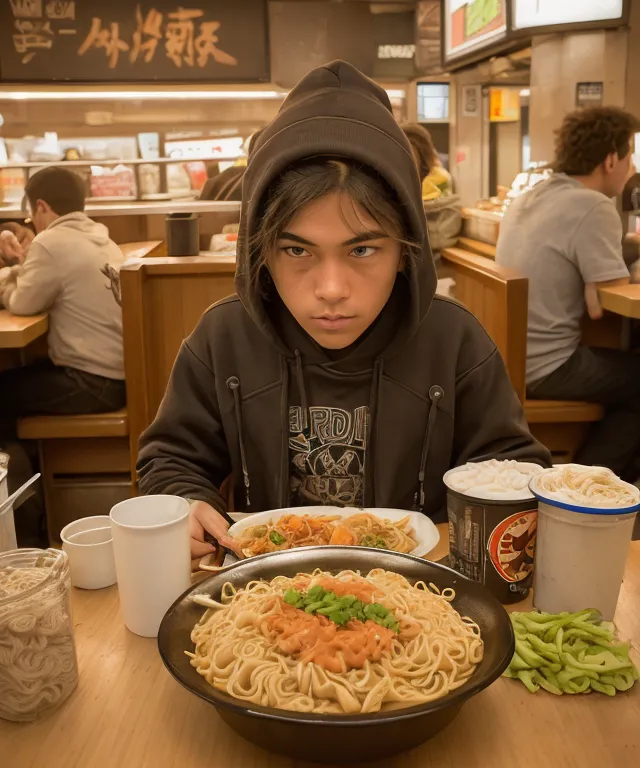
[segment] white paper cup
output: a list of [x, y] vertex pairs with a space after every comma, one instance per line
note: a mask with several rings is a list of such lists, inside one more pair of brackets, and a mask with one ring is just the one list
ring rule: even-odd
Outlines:
[[624, 509], [583, 507], [548, 498], [537, 486], [538, 477], [532, 479], [531, 489], [539, 500], [538, 537], [534, 583], [534, 607], [548, 613], [575, 612], [589, 608], [599, 610], [605, 620], [613, 620], [626, 563], [633, 526], [639, 505]]
[[74, 521], [63, 528], [61, 532], [62, 548], [68, 556], [70, 568], [71, 582], [74, 587], [85, 589], [99, 589], [113, 585], [116, 581], [116, 574], [109, 516], [104, 515], [84, 518]]
[[110, 514], [118, 585], [124, 622], [128, 629], [136, 634], [147, 637], [156, 637], [161, 620], [169, 607], [191, 584], [190, 538], [188, 521], [189, 504], [185, 499], [167, 495], [157, 495], [129, 499], [118, 504], [112, 509]]

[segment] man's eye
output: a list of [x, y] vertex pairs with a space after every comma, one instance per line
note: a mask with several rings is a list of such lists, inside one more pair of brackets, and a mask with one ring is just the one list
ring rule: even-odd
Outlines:
[[372, 255], [377, 249], [372, 246], [358, 246], [352, 250], [351, 254], [358, 258], [364, 258]]
[[294, 258], [301, 258], [310, 255], [307, 250], [300, 246], [290, 246], [283, 249], [288, 255]]

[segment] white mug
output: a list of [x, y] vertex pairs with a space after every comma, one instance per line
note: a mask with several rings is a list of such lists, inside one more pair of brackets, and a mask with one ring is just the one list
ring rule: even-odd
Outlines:
[[156, 637], [163, 615], [171, 605], [191, 584], [190, 540], [188, 519], [189, 513], [189, 503], [183, 498], [166, 495], [136, 497], [122, 502], [113, 507], [110, 514], [118, 585], [124, 622], [128, 629], [136, 634], [147, 637]]

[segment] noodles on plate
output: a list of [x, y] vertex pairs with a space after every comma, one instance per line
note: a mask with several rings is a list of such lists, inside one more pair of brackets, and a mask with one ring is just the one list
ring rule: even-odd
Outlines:
[[396, 522], [363, 511], [344, 518], [336, 515], [324, 515], [320, 516], [289, 514], [267, 523], [250, 526], [237, 535], [241, 550], [247, 557], [294, 548], [309, 546], [332, 545], [354, 545], [386, 549], [404, 553], [411, 553], [418, 545], [411, 523], [411, 514]]
[[412, 586], [404, 576], [377, 568], [364, 577], [353, 571], [344, 571], [335, 576], [318, 570], [290, 578], [281, 575], [269, 581], [252, 581], [238, 591], [229, 582], [222, 588], [221, 603], [201, 594], [192, 598], [208, 609], [191, 633], [196, 652], [187, 652], [195, 669], [216, 689], [253, 704], [300, 712], [326, 714], [361, 714], [412, 706], [438, 699], [465, 684], [483, 657], [483, 644], [477, 624], [460, 616], [450, 603], [455, 595], [452, 589], [439, 590], [420, 581]]

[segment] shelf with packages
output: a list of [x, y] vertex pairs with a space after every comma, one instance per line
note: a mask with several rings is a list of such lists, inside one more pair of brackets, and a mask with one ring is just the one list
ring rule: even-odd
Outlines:
[[[107, 227], [111, 238], [118, 244], [134, 242], [166, 240], [166, 227], [165, 222], [167, 215], [179, 213], [186, 214], [193, 213], [198, 215], [199, 223], [200, 245], [203, 250], [208, 249], [213, 235], [221, 233], [226, 225], [238, 224], [240, 215], [240, 203], [232, 201], [203, 201], [191, 199], [187, 200], [165, 200], [99, 203], [89, 202], [85, 208], [85, 214]], [[0, 205], [0, 221], [19, 221], [25, 219], [30, 215], [16, 204], [6, 206]]]
[[137, 157], [114, 159], [104, 159], [92, 158], [77, 160], [7, 162], [0, 165], [0, 201], [3, 195], [3, 180], [8, 172], [18, 173], [21, 179], [11, 178], [12, 193], [7, 196], [14, 201], [30, 175], [34, 171], [49, 167], [66, 167], [80, 173], [85, 179], [88, 199], [92, 202], [103, 200], [111, 202], [118, 201], [182, 199], [197, 194], [207, 178], [206, 163], [232, 163], [238, 159], [237, 155], [221, 155], [144, 158]]

